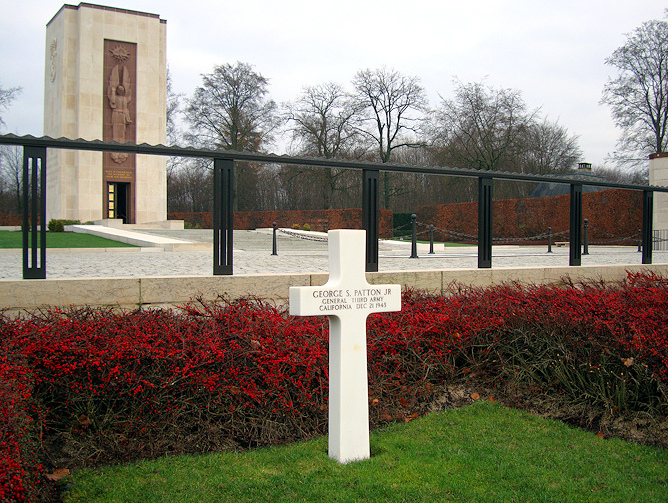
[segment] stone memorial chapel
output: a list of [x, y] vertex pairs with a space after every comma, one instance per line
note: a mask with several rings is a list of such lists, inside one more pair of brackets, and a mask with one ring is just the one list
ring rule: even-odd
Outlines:
[[[166, 21], [154, 14], [85, 3], [76, 6], [64, 4], [46, 26], [44, 135], [49, 137], [154, 144], [164, 144], [166, 140]], [[167, 219], [166, 162], [165, 157], [118, 153], [49, 149], [47, 176], [47, 219], [72, 219], [84, 222], [141, 224], [163, 222]], [[650, 161], [650, 184], [668, 185], [668, 153], [653, 155]], [[654, 229], [668, 229], [668, 195], [656, 193], [654, 200]]]
[[[166, 23], [159, 15], [84, 3], [77, 5], [64, 5], [47, 24], [46, 35], [44, 135], [56, 138], [95, 140], [156, 144], [164, 144], [166, 135]], [[118, 153], [49, 149], [47, 176], [47, 219], [76, 219], [83, 222], [116, 219], [128, 224], [166, 221], [166, 161], [164, 157]]]

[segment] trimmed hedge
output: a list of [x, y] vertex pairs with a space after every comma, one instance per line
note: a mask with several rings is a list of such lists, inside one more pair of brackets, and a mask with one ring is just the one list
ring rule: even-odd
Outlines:
[[[519, 238], [535, 236], [546, 233], [550, 226], [555, 233], [570, 230], [570, 195], [552, 196], [552, 197], [503, 200], [494, 200], [492, 206], [493, 236], [504, 238]], [[638, 191], [613, 189], [598, 192], [584, 193], [582, 214], [589, 222], [589, 241], [598, 239], [605, 240], [613, 236], [630, 237], [629, 241], [620, 244], [636, 244], [638, 231], [642, 225], [642, 194]], [[417, 210], [418, 221], [423, 224], [432, 224], [438, 228], [469, 235], [477, 236], [478, 218], [478, 202], [423, 206]], [[437, 240], [448, 240], [452, 238], [438, 234]], [[561, 240], [569, 240], [566, 236]]]
[[64, 232], [64, 227], [68, 225], [74, 225], [81, 224], [80, 220], [53, 219], [48, 222], [48, 230], [51, 232]]
[[22, 226], [22, 214], [18, 213], [0, 213], [0, 226]]
[[[358, 208], [351, 209], [313, 210], [234, 212], [234, 229], [239, 230], [263, 228], [271, 228], [274, 221], [281, 228], [303, 228], [307, 225], [314, 231], [326, 231], [332, 229], [362, 229], [362, 210]], [[183, 220], [193, 227], [207, 229], [213, 228], [213, 216], [212, 212], [188, 213], [174, 213], [170, 212], [167, 219]], [[392, 212], [388, 210], [380, 210], [380, 238], [392, 238]]]

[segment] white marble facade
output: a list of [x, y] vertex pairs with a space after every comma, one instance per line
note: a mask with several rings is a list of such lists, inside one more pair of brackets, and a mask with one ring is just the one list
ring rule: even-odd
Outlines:
[[[668, 186], [668, 153], [660, 153], [650, 156], [649, 167], [649, 181], [650, 185], [664, 186]], [[668, 193], [655, 192], [653, 198], [653, 228], [657, 230], [668, 230]]]
[[[108, 99], [105, 92], [107, 78], [104, 74], [104, 39], [136, 44], [136, 78], [133, 83], [136, 143], [164, 144], [166, 133], [166, 22], [157, 15], [82, 3], [77, 6], [64, 5], [46, 26], [46, 42], [44, 122], [44, 135], [59, 138], [95, 140], [103, 139], [103, 111]], [[54, 218], [77, 219], [83, 222], [105, 219], [105, 188], [103, 179], [102, 152], [48, 149], [47, 158], [47, 220]], [[133, 223], [166, 221], [166, 159], [158, 156], [137, 156], [132, 217]]]

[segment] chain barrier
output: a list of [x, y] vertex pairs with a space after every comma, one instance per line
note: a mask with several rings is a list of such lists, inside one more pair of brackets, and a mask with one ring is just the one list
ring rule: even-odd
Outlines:
[[619, 238], [619, 236], [618, 236], [597, 228], [593, 226], [589, 226], [590, 231], [600, 233], [598, 234], [603, 234], [611, 238]]
[[278, 228], [277, 231], [289, 236], [290, 237], [294, 237], [300, 239], [309, 241], [324, 242], [328, 242], [328, 238], [319, 236], [310, 236], [290, 231], [290, 230]]
[[[397, 227], [392, 228], [392, 236], [394, 237], [388, 238], [379, 238], [379, 241], [390, 241], [398, 239], [395, 236], [397, 232], [398, 231], [408, 229], [411, 227], [412, 223], [408, 223]], [[404, 236], [405, 237], [410, 235], [407, 234], [403, 236], [399, 236], [399, 240], [403, 240]]]
[[[505, 238], [501, 237], [493, 238], [493, 242], [504, 242], [509, 243], [516, 242], [537, 241], [549, 239], [550, 233], [546, 232], [537, 235], [524, 237], [512, 238], [511, 237]], [[438, 232], [445, 235], [457, 238], [463, 241], [478, 241], [478, 235], [472, 235], [435, 227], [433, 232]], [[571, 232], [568, 230], [564, 231], [551, 233], [552, 237], [559, 236], [565, 236]], [[418, 234], [425, 234], [431, 231], [428, 229]], [[428, 227], [425, 223], [418, 223], [418, 225]]]
[[446, 235], [457, 238], [463, 241], [478, 241], [478, 236], [471, 235], [450, 230], [437, 228], [435, 226], [434, 231], [439, 232]]
[[608, 239], [602, 240], [589, 240], [589, 244], [597, 244], [601, 245], [617, 243], [632, 241], [634, 243], [638, 243], [638, 235], [634, 234], [630, 236], [624, 237], [619, 236], [597, 228], [593, 226], [589, 226], [589, 230], [592, 234], [595, 232], [599, 234], [602, 234], [608, 237]]
[[[553, 240], [559, 237], [566, 238], [570, 234], [570, 230], [549, 233], [547, 232], [531, 236], [521, 237], [495, 237], [492, 241], [496, 243], [510, 243], [532, 241], [540, 241], [547, 240], [551, 235]], [[601, 245], [633, 241], [637, 241], [637, 235], [633, 235], [624, 237], [617, 236], [606, 231], [590, 226], [589, 231], [609, 236], [609, 239], [603, 240], [589, 241], [589, 244], [596, 244]], [[433, 232], [454, 238], [460, 241], [466, 241], [477, 242], [478, 236], [440, 228], [434, 227]], [[308, 241], [323, 242], [328, 242], [328, 237], [312, 236], [306, 235], [285, 229], [278, 228], [277, 231], [288, 236]], [[417, 227], [425, 229], [416, 233], [416, 236], [429, 236], [431, 231], [430, 225], [420, 222], [416, 222]], [[412, 226], [411, 222], [392, 229], [394, 234], [398, 231], [408, 229]], [[662, 238], [654, 236], [653, 243], [668, 242], [668, 238]], [[386, 241], [393, 240], [396, 238], [381, 238], [380, 241]]]
[[589, 240], [589, 244], [593, 244], [602, 245], [618, 243], [627, 242], [632, 241], [634, 244], [638, 242], [638, 238], [637, 234], [626, 237], [620, 237], [612, 238], [605, 240]]

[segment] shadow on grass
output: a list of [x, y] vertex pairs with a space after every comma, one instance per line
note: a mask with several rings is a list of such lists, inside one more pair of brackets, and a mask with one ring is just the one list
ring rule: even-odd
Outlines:
[[612, 439], [602, 439], [591, 433], [481, 399], [471, 406], [433, 413], [406, 424], [392, 424], [373, 432], [371, 438], [372, 459], [343, 465], [327, 458], [327, 438], [241, 453], [220, 453], [204, 455], [168, 457], [121, 466], [79, 470], [63, 481], [65, 486], [64, 501], [71, 503], [88, 502], [254, 502], [332, 501], [336, 502], [465, 501], [488, 502], [530, 501], [541, 502], [647, 502], [668, 501], [668, 451]]

